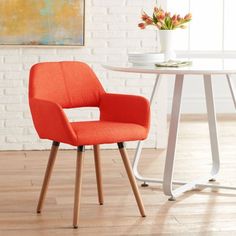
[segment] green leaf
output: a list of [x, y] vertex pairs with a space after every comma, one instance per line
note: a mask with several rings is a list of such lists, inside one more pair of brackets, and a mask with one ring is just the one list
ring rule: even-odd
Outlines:
[[171, 29], [172, 28], [172, 24], [171, 19], [170, 17], [166, 17], [165, 20], [165, 22], [167, 29]]
[[155, 25], [158, 21], [154, 13], [153, 14], [153, 21]]

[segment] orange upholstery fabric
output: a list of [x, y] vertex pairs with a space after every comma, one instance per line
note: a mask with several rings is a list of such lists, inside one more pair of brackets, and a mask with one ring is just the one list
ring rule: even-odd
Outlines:
[[[144, 98], [139, 96], [110, 94], [106, 93], [94, 73], [89, 66], [81, 62], [48, 62], [36, 64], [32, 67], [30, 72], [29, 95], [29, 103], [34, 124], [40, 138], [48, 139], [69, 144], [76, 146], [92, 144], [98, 144], [120, 142], [135, 140], [142, 140], [146, 138], [148, 133], [150, 120], [150, 113], [149, 102]], [[100, 111], [100, 121], [76, 122], [69, 122], [63, 110], [65, 108], [83, 107], [85, 106], [92, 106], [99, 107]]]
[[149, 101], [143, 97], [131, 95], [111, 94], [106, 93], [108, 94], [103, 94], [101, 98], [100, 109], [100, 118], [101, 120], [118, 122], [131, 123], [135, 123], [145, 127], [147, 129], [149, 129], [150, 119], [150, 112]]
[[124, 123], [104, 121], [91, 121], [87, 122], [76, 122], [70, 123], [77, 136], [77, 144], [82, 145], [92, 145], [106, 143], [114, 143], [127, 141], [138, 140], [142, 140], [146, 138], [147, 132], [145, 128], [139, 125], [131, 123]]
[[80, 62], [47, 62], [37, 64], [32, 67], [30, 72], [29, 95], [30, 98], [33, 97], [54, 102], [56, 102], [64, 108], [83, 107], [89, 106], [91, 107], [99, 105], [100, 100], [100, 96], [105, 93], [103, 88], [96, 76], [89, 66], [84, 63]]
[[34, 125], [38, 134], [40, 138], [53, 140], [59, 142], [67, 143], [72, 145], [76, 145], [77, 141], [77, 137], [68, 120], [62, 108], [57, 104], [50, 101], [41, 100], [39, 99], [31, 98], [30, 101], [30, 106]]

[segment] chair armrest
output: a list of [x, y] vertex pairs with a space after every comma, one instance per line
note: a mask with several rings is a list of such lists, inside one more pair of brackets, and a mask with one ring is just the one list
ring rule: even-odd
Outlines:
[[150, 123], [150, 107], [149, 102], [146, 98], [139, 96], [129, 95], [115, 94], [111, 94], [107, 93], [103, 95], [102, 95], [100, 103], [100, 120], [109, 121], [128, 123], [135, 123], [145, 127], [145, 128], [149, 129]]
[[57, 104], [50, 101], [43, 100], [35, 98], [30, 98], [29, 103], [34, 125], [38, 134], [40, 138], [53, 140], [54, 141], [66, 143], [74, 145], [75, 144], [77, 139], [75, 134], [63, 110], [60, 105]]

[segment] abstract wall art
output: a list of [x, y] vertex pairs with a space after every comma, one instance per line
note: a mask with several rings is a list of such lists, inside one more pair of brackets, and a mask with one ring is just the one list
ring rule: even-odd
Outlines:
[[84, 45], [84, 8], [85, 0], [1, 0], [0, 5], [0, 45], [45, 45], [78, 46]]

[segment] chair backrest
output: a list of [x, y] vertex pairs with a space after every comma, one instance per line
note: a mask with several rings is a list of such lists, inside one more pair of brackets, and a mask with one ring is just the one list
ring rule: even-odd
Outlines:
[[49, 62], [39, 63], [35, 65], [31, 68], [30, 74], [29, 91], [29, 98], [36, 98], [51, 101], [60, 104], [63, 108], [84, 107], [88, 106], [93, 107], [99, 106], [100, 99], [101, 95], [105, 93], [103, 88], [92, 69], [86, 64], [81, 62], [67, 61], [62, 62]]

